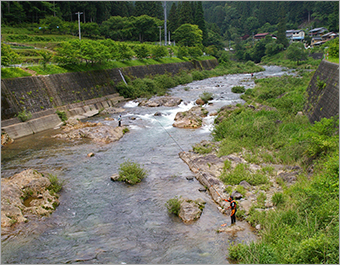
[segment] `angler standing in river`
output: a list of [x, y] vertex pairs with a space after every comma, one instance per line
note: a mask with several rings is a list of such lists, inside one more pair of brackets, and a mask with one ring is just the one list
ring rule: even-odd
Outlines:
[[233, 196], [229, 196], [231, 197], [229, 199], [225, 199], [225, 201], [230, 202], [230, 206], [229, 207], [231, 210], [231, 223], [232, 225], [236, 223], [236, 217], [237, 205], [234, 199], [233, 200]]
[[121, 127], [121, 119], [122, 121], [121, 115], [119, 115], [118, 120], [118, 126]]

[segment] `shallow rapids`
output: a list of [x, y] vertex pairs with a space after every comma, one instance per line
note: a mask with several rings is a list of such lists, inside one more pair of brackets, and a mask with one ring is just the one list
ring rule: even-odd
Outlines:
[[[214, 117], [209, 115], [203, 121], [203, 127], [199, 129], [181, 129], [171, 126], [178, 111], [189, 110], [202, 92], [211, 92], [214, 96], [213, 104], [205, 106], [210, 113], [225, 105], [243, 103], [238, 94], [231, 93], [231, 87], [241, 85], [248, 89], [254, 87], [254, 83], [249, 74], [238, 74], [211, 78], [176, 87], [170, 90], [170, 95], [182, 98], [183, 102], [177, 107], [159, 107], [155, 108], [141, 107], [134, 101], [123, 103], [122, 124], [128, 126], [130, 131], [119, 141], [105, 145], [94, 144], [89, 140], [71, 142], [50, 138], [61, 130], [51, 130], [19, 139], [12, 144], [2, 148], [1, 165], [2, 177], [8, 177], [31, 167], [42, 173], [53, 173], [66, 182], [60, 194], [60, 204], [52, 215], [41, 220], [32, 220], [24, 224], [18, 224], [8, 229], [2, 229], [1, 263], [25, 263], [34, 264], [57, 263], [149, 263], [153, 264], [162, 263], [220, 264], [229, 263], [227, 250], [231, 243], [248, 242], [257, 239], [252, 229], [246, 222], [236, 221], [245, 230], [232, 234], [215, 232], [224, 223], [230, 224], [230, 218], [220, 213], [208, 193], [198, 191], [201, 185], [196, 179], [187, 181], [186, 177], [194, 175], [178, 155], [181, 150], [188, 151], [194, 144], [211, 137]], [[201, 198], [207, 202], [200, 219], [191, 224], [185, 224], [178, 218], [168, 213], [165, 203], [176, 195], [194, 199]], [[132, 186], [110, 180], [110, 176], [118, 172], [119, 165], [127, 159], [141, 164], [148, 172], [148, 176], [139, 184]], [[267, 67], [265, 72], [254, 74], [259, 77], [286, 74], [280, 67]], [[117, 114], [114, 121], [108, 121], [99, 116], [88, 119], [93, 122], [101, 122], [108, 125], [117, 126]], [[95, 157], [86, 157], [89, 152], [95, 153]], [[163, 116], [154, 116], [154, 112], [161, 112]]]

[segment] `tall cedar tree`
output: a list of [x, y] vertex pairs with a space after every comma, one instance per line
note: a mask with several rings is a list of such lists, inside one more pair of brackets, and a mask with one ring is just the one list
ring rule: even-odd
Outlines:
[[289, 44], [287, 39], [286, 36], [286, 17], [284, 3], [281, 3], [280, 12], [280, 14], [278, 26], [277, 43], [280, 44], [284, 45], [284, 47], [288, 47]]
[[204, 17], [204, 13], [201, 0], [200, 2], [197, 2], [196, 7], [195, 13], [194, 24], [198, 25], [199, 29], [201, 29], [203, 34], [203, 40], [202, 42], [205, 47], [207, 44], [208, 35], [205, 23]]
[[161, 1], [136, 1], [135, 4], [135, 10], [134, 15], [136, 16], [147, 15], [151, 17], [155, 17], [159, 19], [164, 19], [164, 14], [163, 10], [162, 3]]
[[193, 20], [191, 5], [189, 1], [183, 1], [181, 7], [179, 11], [179, 23], [180, 25], [187, 24], [193, 24], [194, 21]]
[[178, 18], [178, 9], [176, 3], [173, 3], [170, 10], [167, 22], [168, 28], [168, 30], [172, 33], [179, 27]]

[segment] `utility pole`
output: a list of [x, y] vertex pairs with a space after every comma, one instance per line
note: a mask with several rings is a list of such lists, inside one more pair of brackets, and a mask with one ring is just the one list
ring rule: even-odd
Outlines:
[[165, 36], [164, 34], [165, 40], [165, 47], [167, 44], [167, 21], [166, 6], [166, 1], [163, 1], [164, 15], [164, 32]]
[[83, 14], [83, 12], [79, 12], [79, 11], [76, 13], [74, 14], [78, 14], [78, 20], [79, 34], [79, 40], [81, 40], [81, 36], [80, 21], [80, 14]]
[[158, 26], [160, 30], [160, 47], [161, 45], [161, 30], [162, 26]]

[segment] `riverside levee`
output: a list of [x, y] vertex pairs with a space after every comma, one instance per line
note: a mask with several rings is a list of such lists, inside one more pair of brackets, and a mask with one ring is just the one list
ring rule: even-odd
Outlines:
[[[177, 87], [170, 90], [171, 95], [182, 98], [183, 102], [178, 107], [139, 107], [137, 102], [122, 103], [122, 124], [130, 129], [119, 141], [104, 145], [99, 145], [85, 139], [72, 142], [52, 138], [59, 130], [50, 130], [17, 139], [13, 144], [3, 147], [2, 152], [2, 177], [9, 177], [30, 167], [40, 172], [53, 173], [66, 182], [60, 194], [60, 204], [52, 215], [41, 220], [31, 220], [27, 223], [18, 224], [8, 229], [2, 229], [2, 263], [72, 263], [76, 262], [99, 263], [229, 263], [226, 258], [228, 245], [242, 241], [249, 242], [257, 239], [251, 228], [246, 222], [236, 221], [244, 230], [233, 233], [216, 233], [223, 223], [231, 224], [229, 216], [222, 214], [208, 192], [200, 192], [201, 185], [196, 179], [186, 180], [194, 175], [186, 164], [179, 158], [180, 147], [187, 151], [202, 140], [209, 140], [214, 117], [209, 115], [203, 119], [203, 127], [196, 129], [180, 129], [172, 126], [176, 112], [190, 110], [198, 96], [206, 91], [215, 94], [214, 100], [206, 107], [210, 114], [225, 105], [243, 103], [238, 94], [231, 93], [232, 86], [240, 85], [251, 88], [255, 85], [249, 74], [239, 74], [212, 78]], [[181, 196], [193, 199], [202, 198], [207, 203], [200, 218], [193, 223], [185, 224], [178, 218], [168, 213], [164, 203], [176, 196]], [[126, 160], [137, 162], [150, 172], [140, 184], [132, 186], [110, 180], [110, 176], [118, 172], [119, 165]], [[255, 74], [259, 76], [284, 74], [280, 67], [268, 67], [266, 72]], [[102, 117], [95, 115], [90, 121], [116, 126], [114, 121], [106, 120]], [[94, 157], [86, 157], [91, 152], [95, 153]], [[158, 111], [162, 116], [153, 116]], [[117, 114], [113, 114], [112, 118], [117, 118]], [[177, 145], [168, 133], [177, 141]]]

